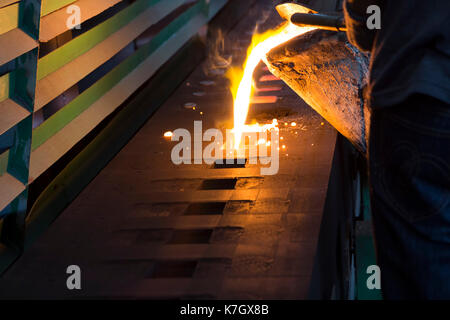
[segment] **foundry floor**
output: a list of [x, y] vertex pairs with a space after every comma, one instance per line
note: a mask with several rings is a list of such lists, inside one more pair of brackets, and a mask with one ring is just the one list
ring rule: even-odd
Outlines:
[[[165, 131], [183, 127], [193, 131], [193, 120], [203, 120], [203, 130], [222, 126], [232, 118], [232, 98], [223, 75], [220, 71], [211, 72], [209, 63], [199, 66], [134, 137], [48, 229], [0, 279], [0, 298], [152, 298], [283, 299], [307, 299], [336, 138], [336, 131], [280, 81], [269, 77], [265, 82], [258, 81], [269, 72], [260, 65], [256, 78], [259, 87], [282, 87], [260, 93], [278, 98], [276, 103], [252, 104], [250, 117], [270, 117], [275, 114], [280, 118], [282, 142], [287, 148], [280, 151], [280, 169], [277, 175], [261, 177], [259, 165], [248, 165], [244, 168], [215, 169], [208, 165], [174, 165], [169, 158], [174, 143], [162, 137]], [[259, 2], [226, 37], [227, 53], [243, 59], [257, 20], [274, 14], [270, 7]], [[66, 267], [77, 264], [82, 270], [81, 290], [67, 290], [66, 285]], [[195, 110], [183, 107], [188, 101], [196, 104]], [[284, 120], [297, 122], [297, 127], [285, 126]], [[209, 184], [210, 189], [202, 187], [207, 179], [218, 180]], [[187, 208], [200, 201], [196, 212]], [[271, 25], [278, 21], [271, 17]], [[289, 116], [281, 117], [288, 110]]]

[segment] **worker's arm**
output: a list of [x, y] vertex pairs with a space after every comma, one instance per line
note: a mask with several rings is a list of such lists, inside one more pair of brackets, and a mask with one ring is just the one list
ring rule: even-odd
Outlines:
[[350, 42], [361, 50], [364, 51], [370, 51], [372, 48], [376, 33], [377, 29], [371, 30], [367, 27], [367, 17], [368, 19], [367, 10], [368, 6], [373, 5], [377, 5], [378, 0], [344, 0], [344, 9], [345, 21], [347, 29], [347, 36]]

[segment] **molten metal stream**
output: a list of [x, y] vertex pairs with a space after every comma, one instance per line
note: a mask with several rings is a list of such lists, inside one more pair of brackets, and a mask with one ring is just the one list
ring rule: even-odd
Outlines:
[[275, 118], [272, 124], [262, 126], [258, 125], [245, 125], [251, 99], [253, 86], [253, 73], [260, 61], [265, 59], [266, 55], [270, 50], [295, 37], [307, 32], [316, 29], [313, 27], [300, 27], [290, 23], [286, 23], [275, 30], [270, 30], [262, 34], [255, 34], [252, 39], [252, 42], [247, 52], [247, 57], [243, 69], [231, 69], [228, 73], [228, 77], [231, 81], [231, 89], [234, 100], [234, 126], [233, 130], [235, 142], [234, 145], [235, 149], [239, 149], [241, 142], [242, 134], [246, 132], [260, 132], [272, 129], [277, 126], [277, 122]]

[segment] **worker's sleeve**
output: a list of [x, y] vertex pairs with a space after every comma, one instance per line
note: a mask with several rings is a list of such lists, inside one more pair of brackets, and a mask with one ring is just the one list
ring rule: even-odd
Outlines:
[[[370, 51], [372, 48], [376, 33], [376, 30], [370, 30], [367, 26], [367, 15], [365, 11], [367, 7], [363, 4], [369, 2], [366, 0], [344, 0], [344, 11], [345, 21], [347, 29], [347, 36], [349, 41], [358, 48], [363, 51]], [[363, 3], [356, 3], [360, 1]]]

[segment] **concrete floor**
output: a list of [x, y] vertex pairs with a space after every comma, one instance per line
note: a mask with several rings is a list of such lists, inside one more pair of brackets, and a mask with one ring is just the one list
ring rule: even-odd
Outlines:
[[[276, 103], [252, 105], [251, 117], [263, 118], [289, 111], [289, 116], [280, 119], [282, 142], [288, 147], [280, 152], [280, 170], [276, 176], [261, 176], [259, 165], [248, 165], [244, 168], [215, 169], [208, 165], [174, 165], [170, 159], [171, 148], [176, 144], [162, 137], [165, 131], [184, 127], [193, 132], [193, 120], [202, 120], [204, 129], [223, 126], [232, 119], [232, 98], [225, 79], [220, 73], [205, 75], [209, 63], [197, 67], [186, 81], [37, 241], [0, 279], [0, 298], [125, 298], [186, 299], [190, 298], [247, 299], [305, 299], [308, 292], [336, 138], [336, 131], [280, 81], [258, 82], [260, 86], [281, 86], [281, 90], [263, 92], [278, 97]], [[269, 26], [277, 22], [274, 11], [260, 2], [226, 37], [226, 54], [232, 54], [235, 61], [243, 58], [251, 38], [253, 27], [269, 16]], [[66, 285], [66, 268], [72, 264], [80, 266], [82, 273], [82, 290], [67, 290]], [[260, 65], [256, 80], [269, 73]], [[284, 127], [284, 120], [297, 122], [297, 127]], [[195, 110], [184, 108], [186, 102], [194, 102], [197, 106]], [[225, 181], [203, 182], [209, 179], [238, 179]]]

